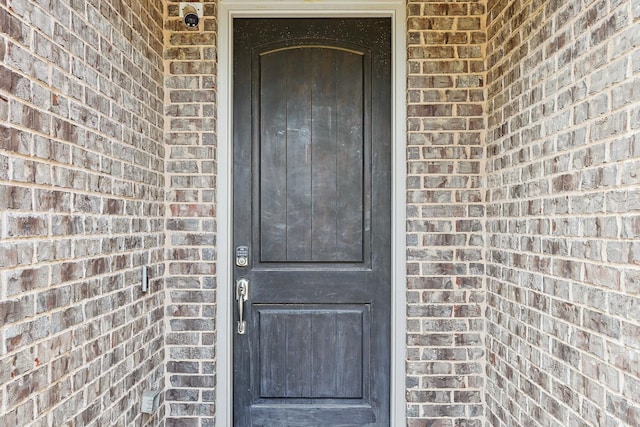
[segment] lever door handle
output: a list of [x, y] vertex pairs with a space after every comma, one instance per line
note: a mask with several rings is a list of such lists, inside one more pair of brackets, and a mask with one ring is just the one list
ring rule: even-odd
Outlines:
[[237, 323], [237, 334], [242, 335], [246, 333], [246, 322], [244, 318], [244, 303], [248, 300], [249, 286], [249, 282], [246, 278], [241, 278], [236, 281], [236, 297], [238, 312], [239, 319]]

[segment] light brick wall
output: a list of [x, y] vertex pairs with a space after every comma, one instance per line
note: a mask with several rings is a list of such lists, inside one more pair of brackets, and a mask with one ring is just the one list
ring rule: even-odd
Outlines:
[[[156, 425], [163, 416], [162, 408], [153, 417], [138, 413], [142, 391], [163, 387], [164, 369], [163, 334], [164, 276], [164, 179], [162, 49], [162, 9], [160, 1], [52, 1], [0, 0], [0, 425], [5, 426], [102, 426]], [[140, 292], [141, 264], [150, 264], [151, 292], [144, 294]]]
[[[640, 245], [640, 142], [640, 7], [635, 0], [558, 1], [554, 0], [408, 1], [407, 328], [407, 425], [447, 427], [638, 424], [640, 417]], [[215, 1], [204, 3], [205, 17], [196, 29], [186, 29], [178, 15], [178, 2], [143, 0], [42, 1], [0, 0], [0, 425], [119, 425], [214, 426], [216, 381], [216, 122], [217, 27]], [[166, 404], [154, 417], [138, 414], [141, 391], [164, 387]], [[140, 293], [140, 264], [150, 263], [151, 293]]]
[[637, 0], [547, 1], [536, 0], [490, 1], [488, 9], [488, 209], [488, 298], [487, 383], [488, 424], [492, 426], [592, 426], [640, 425], [640, 186], [640, 95], [640, 4]]
[[484, 153], [484, 54], [486, 1], [409, 1], [408, 6], [408, 118], [407, 237], [408, 265], [407, 408], [410, 426], [477, 427], [483, 424], [484, 326], [483, 320], [484, 288], [484, 182], [482, 177]]
[[215, 2], [204, 2], [204, 17], [197, 28], [187, 28], [179, 16], [179, 2], [166, 2], [167, 14], [165, 25], [165, 103], [166, 123], [165, 142], [167, 150], [166, 168], [167, 186], [166, 224], [168, 249], [166, 255], [168, 268], [166, 317], [167, 321], [166, 349], [168, 358], [166, 387], [167, 415], [166, 426], [186, 427], [214, 427], [216, 372], [215, 324], [216, 314], [216, 211], [215, 198], [216, 176], [216, 111], [217, 27]]

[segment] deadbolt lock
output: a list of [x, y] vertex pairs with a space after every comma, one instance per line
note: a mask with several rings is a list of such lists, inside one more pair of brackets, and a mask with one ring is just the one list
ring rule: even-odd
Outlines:
[[235, 262], [237, 267], [246, 267], [248, 264], [248, 247], [246, 246], [237, 246], [236, 249]]

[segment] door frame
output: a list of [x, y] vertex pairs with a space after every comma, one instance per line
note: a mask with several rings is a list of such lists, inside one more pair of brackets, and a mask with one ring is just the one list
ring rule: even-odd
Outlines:
[[217, 132], [218, 136], [217, 201], [217, 250], [216, 393], [216, 427], [225, 427], [232, 425], [233, 409], [233, 373], [232, 264], [232, 202], [233, 190], [232, 173], [233, 101], [232, 96], [233, 80], [232, 21], [238, 17], [274, 18], [353, 17], [390, 17], [392, 25], [392, 206], [391, 254], [392, 258], [391, 289], [391, 339], [390, 418], [392, 426], [406, 426], [406, 401], [405, 397], [406, 357], [406, 188], [406, 8], [404, 0], [349, 0], [345, 1], [273, 0], [269, 1], [243, 0], [221, 0], [218, 4], [218, 37]]

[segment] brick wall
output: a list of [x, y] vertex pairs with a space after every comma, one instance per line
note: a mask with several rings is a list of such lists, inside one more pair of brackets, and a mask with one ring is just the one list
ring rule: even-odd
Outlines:
[[484, 153], [484, 54], [486, 1], [409, 1], [408, 6], [408, 112], [407, 243], [408, 247], [407, 392], [408, 426], [479, 427], [483, 420], [483, 396], [484, 344], [483, 340], [484, 268], [484, 182], [482, 178]]
[[492, 426], [525, 426], [640, 425], [640, 219], [640, 132], [640, 3], [636, 0], [561, 1], [549, 0], [488, 1], [488, 157], [487, 162], [488, 184], [487, 230], [488, 242], [487, 377], [488, 424]]
[[216, 176], [216, 60], [217, 24], [215, 2], [204, 2], [204, 16], [197, 28], [187, 28], [179, 16], [179, 2], [167, 2], [167, 15], [165, 25], [165, 85], [167, 202], [166, 223], [168, 249], [166, 255], [168, 268], [166, 317], [167, 321], [166, 347], [167, 355], [167, 426], [194, 427], [214, 426], [215, 377], [216, 359], [215, 343], [216, 293], [216, 220], [215, 198]]
[[[164, 374], [163, 272], [164, 222], [164, 175], [161, 1], [136, 0], [52, 1], [0, 0], [0, 425], [81, 426], [157, 425], [164, 413], [161, 409], [153, 417], [138, 413], [141, 392], [162, 387]], [[150, 265], [151, 291], [143, 295], [140, 290], [142, 264]]]
[[[474, 427], [485, 425], [632, 425], [640, 423], [640, 248], [639, 135], [640, 111], [640, 7], [635, 0], [560, 1], [556, 0], [408, 1], [407, 326], [407, 406], [409, 426]], [[171, 426], [214, 426], [216, 377], [216, 235], [216, 2], [204, 2], [204, 18], [196, 29], [187, 29], [179, 18], [178, 2], [142, 0], [42, 1], [0, 0], [0, 393], [0, 425], [164, 425]], [[138, 414], [141, 391], [164, 387], [166, 404], [154, 417]], [[140, 293], [140, 265], [150, 264], [151, 293]]]

